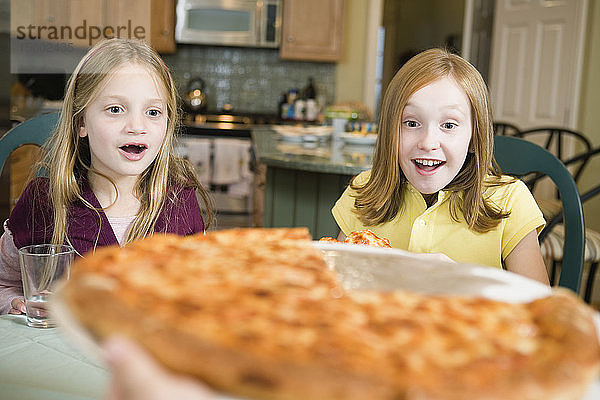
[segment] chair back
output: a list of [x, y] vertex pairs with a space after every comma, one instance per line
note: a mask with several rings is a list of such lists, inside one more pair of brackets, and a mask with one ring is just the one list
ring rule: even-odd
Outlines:
[[565, 236], [562, 266], [559, 282], [559, 286], [566, 287], [578, 293], [582, 276], [585, 243], [583, 211], [579, 194], [576, 184], [569, 171], [560, 160], [547, 150], [536, 144], [520, 138], [508, 136], [494, 136], [494, 156], [503, 172], [511, 175], [522, 176], [533, 172], [537, 172], [547, 175], [554, 183], [558, 189], [562, 203], [564, 216]]
[[40, 146], [48, 139], [57, 126], [59, 113], [49, 113], [24, 121], [10, 130], [0, 138], [0, 172], [9, 155], [20, 146], [28, 144], [33, 144]]
[[[568, 150], [569, 143], [577, 153], [585, 153], [592, 150], [592, 142], [585, 136], [579, 132], [560, 127], [543, 127], [520, 131], [516, 136], [520, 137], [533, 142], [543, 147], [554, 155], [566, 165], [566, 160], [573, 155]], [[570, 168], [574, 181], [578, 182], [579, 177], [587, 163], [587, 159]], [[530, 185], [532, 188], [536, 181], [530, 180]]]
[[494, 122], [493, 125], [494, 133], [495, 135], [508, 136], [519, 136], [520, 132], [520, 129], [516, 126], [510, 123], [504, 122]]

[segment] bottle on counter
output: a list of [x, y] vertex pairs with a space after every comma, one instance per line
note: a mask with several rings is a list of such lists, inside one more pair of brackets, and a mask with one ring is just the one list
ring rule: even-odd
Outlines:
[[298, 95], [298, 89], [293, 88], [295, 89], [290, 89], [287, 96], [287, 106], [288, 104], [286, 118], [283, 118], [290, 120], [295, 119], [295, 102], [297, 101]]
[[311, 77], [309, 77], [307, 86], [304, 90], [304, 96], [306, 99], [304, 118], [308, 121], [313, 121], [317, 120], [318, 115], [319, 111], [316, 99], [316, 91], [314, 85], [314, 79]]
[[284, 120], [287, 119], [288, 111], [289, 110], [288, 97], [286, 92], [283, 92], [280, 97], [280, 101], [279, 102], [278, 107], [280, 118], [280, 119]]
[[315, 99], [308, 99], [306, 100], [305, 113], [305, 119], [312, 122], [317, 120], [319, 114], [319, 110], [318, 105]]
[[306, 106], [306, 102], [304, 99], [300, 98], [295, 101], [294, 106], [294, 119], [297, 120], [305, 120]]
[[308, 83], [304, 90], [304, 96], [307, 100], [312, 99], [316, 99], [316, 91], [314, 85], [314, 81], [313, 77], [309, 77], [308, 79]]

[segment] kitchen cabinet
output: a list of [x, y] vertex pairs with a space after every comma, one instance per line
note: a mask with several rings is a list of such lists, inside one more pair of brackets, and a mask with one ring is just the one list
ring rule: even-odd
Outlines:
[[[68, 25], [73, 31], [72, 35], [68, 39], [65, 35], [63, 41], [69, 43], [77, 47], [88, 47], [96, 41], [90, 37], [91, 30], [95, 28], [100, 28], [104, 26], [106, 18], [106, 9], [104, 6], [104, 0], [91, 0], [87, 2], [72, 0], [67, 0], [63, 10], [65, 15], [68, 20]], [[65, 2], [61, 0], [61, 4]]]
[[164, 53], [173, 53], [176, 47], [174, 35], [175, 25], [175, 0], [138, 0], [125, 2], [117, 0], [30, 0], [24, 2], [18, 9], [11, 13], [11, 26], [20, 26], [21, 30], [13, 33], [13, 35], [26, 35], [33, 39], [43, 39], [85, 48], [96, 43], [103, 38], [109, 38], [118, 36], [124, 38], [141, 38], [152, 45], [157, 51]]
[[[93, 0], [102, 4], [95, 4], [96, 11], [100, 13], [105, 12], [104, 25], [119, 26], [129, 28], [130, 24], [134, 27], [139, 26], [145, 28], [143, 34], [145, 41], [150, 43], [156, 51], [163, 53], [174, 53], [176, 48], [174, 35], [175, 27], [175, 0], [140, 0], [124, 2], [120, 0]], [[126, 37], [132, 33], [136, 33], [124, 30], [120, 37]]]
[[347, 175], [306, 171], [289, 168], [273, 166], [267, 166], [266, 186], [264, 197], [264, 227], [307, 227], [315, 241], [324, 236], [337, 237], [340, 230], [331, 213], [331, 209], [352, 179], [352, 175]]
[[329, 236], [337, 237], [339, 229], [331, 213], [331, 209], [354, 176], [371, 167], [373, 146], [357, 150], [350, 148], [337, 138], [317, 144], [316, 148], [304, 147], [302, 143], [287, 143], [280, 140], [278, 134], [269, 127], [257, 127], [252, 130], [252, 138], [257, 160], [267, 169], [264, 185], [264, 215], [264, 227], [308, 227], [313, 239]]
[[343, 48], [343, 33], [345, 0], [285, 0], [283, 9], [282, 36], [280, 55], [282, 59], [294, 60], [317, 61], [333, 62], [341, 60]]
[[176, 50], [175, 35], [175, 0], [151, 0], [151, 46], [157, 51], [161, 53], [174, 53]]

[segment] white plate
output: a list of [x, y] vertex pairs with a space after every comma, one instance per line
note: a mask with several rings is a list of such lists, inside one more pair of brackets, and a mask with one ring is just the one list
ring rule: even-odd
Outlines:
[[377, 138], [377, 134], [368, 134], [364, 135], [360, 134], [348, 133], [344, 132], [339, 134], [339, 136], [345, 143], [353, 145], [371, 145], [375, 144]]
[[360, 289], [395, 290], [400, 289], [429, 294], [480, 296], [496, 300], [515, 303], [532, 301], [537, 298], [548, 296], [552, 291], [549, 287], [520, 275], [494, 268], [475, 265], [431, 260], [425, 261], [409, 252], [398, 249], [382, 248], [369, 246], [315, 241], [314, 245], [322, 251], [327, 265], [335, 270], [344, 287], [349, 290]]
[[273, 128], [279, 135], [282, 140], [295, 142], [310, 141], [314, 141], [312, 142], [327, 140], [333, 132], [333, 127], [329, 126], [311, 126], [307, 127], [291, 126], [274, 126]]

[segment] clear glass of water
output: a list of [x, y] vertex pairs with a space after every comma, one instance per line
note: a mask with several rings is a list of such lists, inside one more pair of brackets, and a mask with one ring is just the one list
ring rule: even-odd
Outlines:
[[19, 249], [19, 255], [26, 309], [27, 326], [46, 328], [55, 326], [48, 313], [47, 304], [57, 282], [63, 279], [69, 279], [70, 269], [74, 256], [74, 249], [67, 245], [43, 244], [26, 246]]

